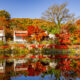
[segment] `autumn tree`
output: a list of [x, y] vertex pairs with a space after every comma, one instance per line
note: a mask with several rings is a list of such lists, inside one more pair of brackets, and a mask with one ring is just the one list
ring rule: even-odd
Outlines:
[[10, 28], [10, 24], [9, 26], [10, 19], [10, 15], [7, 11], [3, 10], [0, 10], [0, 27], [3, 27], [5, 31], [6, 40], [9, 36], [9, 39], [11, 34], [10, 31], [11, 33]]
[[40, 41], [45, 39], [47, 36], [47, 32], [46, 34], [44, 30], [39, 28], [39, 27], [32, 26], [28, 26], [27, 28], [28, 32], [28, 36], [32, 36], [27, 38], [30, 40], [28, 41], [33, 41], [34, 40], [40, 42]]
[[9, 27], [10, 14], [6, 11], [4, 10], [0, 10], [0, 26]]
[[7, 21], [8, 20], [10, 19], [10, 15], [9, 12], [8, 12], [4, 10], [0, 10], [0, 17], [5, 17]]
[[5, 17], [0, 17], [0, 26], [7, 26], [8, 22], [8, 20], [7, 22]]
[[58, 30], [60, 30], [61, 25], [62, 23], [66, 23], [72, 19], [73, 19], [73, 17], [74, 15], [69, 13], [69, 9], [66, 8], [67, 4], [68, 3], [64, 3], [60, 5], [57, 5], [57, 4], [50, 6], [52, 7], [47, 8], [49, 9], [43, 13], [42, 19], [50, 21], [56, 24]]

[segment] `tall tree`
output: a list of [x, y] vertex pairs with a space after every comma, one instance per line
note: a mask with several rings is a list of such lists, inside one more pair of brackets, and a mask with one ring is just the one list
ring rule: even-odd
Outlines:
[[60, 29], [61, 25], [61, 23], [65, 23], [71, 20], [72, 18], [73, 20], [74, 15], [69, 13], [69, 9], [66, 8], [67, 4], [68, 3], [62, 3], [64, 4], [58, 5], [56, 4], [48, 8], [48, 10], [43, 13], [42, 19], [44, 19], [52, 22], [56, 24], [58, 29]]
[[10, 35], [9, 31], [10, 32], [9, 26], [10, 28], [9, 24], [10, 20], [10, 15], [7, 11], [3, 10], [0, 10], [0, 27], [3, 27], [5, 31], [5, 35], [7, 39]]
[[10, 19], [10, 15], [7, 11], [3, 10], [0, 10], [0, 17], [5, 17], [7, 21], [8, 20]]

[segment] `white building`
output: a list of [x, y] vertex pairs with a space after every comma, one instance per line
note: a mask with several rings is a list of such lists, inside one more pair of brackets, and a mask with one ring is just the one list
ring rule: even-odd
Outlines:
[[49, 34], [49, 38], [55, 39], [55, 35], [53, 34]]
[[26, 31], [14, 31], [13, 39], [14, 37], [14, 42], [18, 42], [23, 43], [27, 41], [24, 39], [24, 38], [28, 36], [28, 32]]
[[5, 33], [2, 27], [0, 30], [0, 41], [6, 42], [4, 41], [6, 41], [5, 38]]
[[47, 31], [44, 32], [49, 36], [49, 38], [55, 39], [55, 34], [51, 34], [51, 32], [49, 35]]

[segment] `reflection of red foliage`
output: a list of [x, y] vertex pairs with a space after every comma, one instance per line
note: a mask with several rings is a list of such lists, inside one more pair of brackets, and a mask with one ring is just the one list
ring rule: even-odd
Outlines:
[[58, 63], [58, 68], [62, 70], [63, 71], [70, 71], [72, 67], [69, 65], [73, 62], [69, 61], [62, 61]]
[[[47, 58], [54, 59], [80, 59], [80, 57], [68, 57], [66, 53], [65, 55], [57, 54], [59, 55], [55, 55], [55, 57], [49, 56]], [[29, 57], [33, 59], [37, 58], [41, 58], [41, 59], [45, 58], [47, 57], [45, 57], [42, 55], [38, 55], [37, 57], [33, 56], [31, 56]], [[19, 58], [20, 58], [20, 57], [19, 56]], [[23, 58], [24, 58], [24, 57], [23, 56]]]
[[77, 65], [76, 63], [76, 68], [73, 67], [72, 69], [78, 74], [80, 74], [80, 61], [76, 61]]
[[33, 64], [35, 64], [35, 67], [32, 67], [32, 64], [28, 65], [28, 71], [27, 69], [28, 75], [28, 76], [32, 76], [39, 75], [43, 72], [46, 71], [46, 67], [41, 64], [41, 62], [37, 62]]
[[35, 71], [33, 67], [31, 66], [29, 67], [28, 68], [28, 76], [34, 76], [35, 75], [34, 71]]
[[46, 70], [46, 67], [41, 64], [41, 62], [36, 62], [36, 68], [35, 66], [36, 70], [43, 72]]
[[70, 65], [63, 65], [65, 66], [60, 66], [60, 69], [63, 71], [70, 71], [71, 69]]
[[46, 47], [48, 48], [53, 48], [54, 46], [55, 45], [51, 44]]
[[67, 55], [55, 55], [55, 59], [67, 59], [68, 58]]
[[55, 45], [55, 48], [58, 49], [67, 49], [67, 45]]
[[70, 61], [63, 61], [63, 64], [69, 64], [73, 62]]

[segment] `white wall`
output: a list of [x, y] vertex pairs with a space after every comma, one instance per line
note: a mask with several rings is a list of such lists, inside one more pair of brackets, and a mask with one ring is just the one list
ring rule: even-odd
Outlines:
[[19, 36], [15, 36], [16, 31], [14, 31], [14, 36], [13, 34], [14, 38], [14, 42], [18, 41], [19, 42], [23, 42], [27, 40], [23, 39], [23, 37]]
[[1, 36], [2, 37], [3, 35], [3, 40], [5, 43], [6, 39], [5, 41], [5, 35], [4, 30], [0, 30], [0, 40], [2, 40]]

